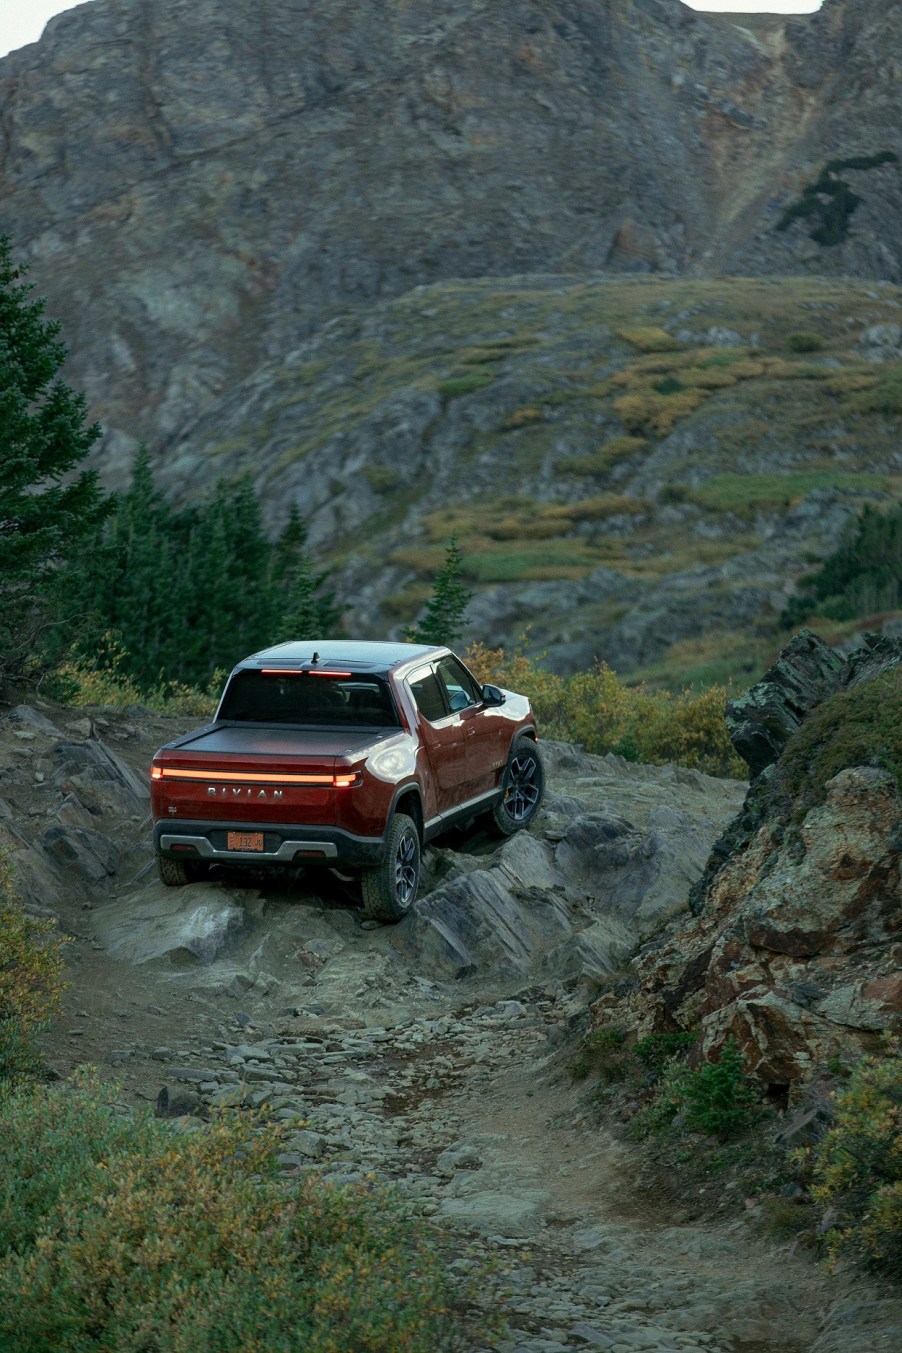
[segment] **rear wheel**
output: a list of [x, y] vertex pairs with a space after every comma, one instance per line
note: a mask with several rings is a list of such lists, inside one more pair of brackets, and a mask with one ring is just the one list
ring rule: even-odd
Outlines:
[[502, 797], [492, 810], [491, 815], [494, 826], [501, 835], [510, 836], [529, 825], [540, 807], [544, 791], [544, 769], [537, 742], [522, 734], [513, 742], [502, 782]]
[[204, 878], [208, 871], [208, 866], [202, 862], [191, 862], [157, 854], [156, 859], [158, 873], [161, 881], [164, 885], [173, 887], [186, 885]]
[[379, 865], [364, 872], [362, 876], [362, 894], [364, 909], [368, 917], [385, 922], [398, 921], [409, 911], [415, 899], [419, 880], [420, 856], [420, 842], [415, 822], [407, 814], [397, 813], [392, 820], [388, 832], [384, 859]]

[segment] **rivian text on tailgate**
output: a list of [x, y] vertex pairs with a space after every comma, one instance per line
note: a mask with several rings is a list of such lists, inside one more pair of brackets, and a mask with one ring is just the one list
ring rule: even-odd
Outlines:
[[359, 874], [365, 908], [372, 917], [388, 921], [401, 919], [416, 897], [422, 846], [450, 828], [481, 820], [507, 836], [527, 826], [541, 806], [544, 778], [533, 715], [527, 698], [478, 681], [450, 649], [409, 644], [327, 641], [285, 643], [245, 659], [231, 673], [213, 722], [163, 746], [154, 758], [151, 773], [155, 852], [162, 882], [175, 886], [202, 879], [217, 865], [260, 868], [323, 867]]

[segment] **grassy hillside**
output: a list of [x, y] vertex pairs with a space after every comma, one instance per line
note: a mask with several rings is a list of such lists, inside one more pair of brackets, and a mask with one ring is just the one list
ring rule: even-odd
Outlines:
[[[453, 283], [418, 289], [397, 301], [333, 324], [278, 364], [263, 368], [199, 426], [163, 469], [175, 479], [190, 465], [221, 475], [253, 465], [274, 526], [296, 499], [322, 556], [342, 574], [356, 628], [376, 633], [407, 622], [425, 598], [450, 536], [459, 540], [467, 577], [485, 600], [473, 637], [512, 642], [517, 597], [534, 622], [533, 646], [556, 652], [570, 630], [598, 636], [599, 652], [621, 670], [691, 674], [716, 651], [718, 676], [746, 671], [756, 626], [777, 616], [796, 576], [835, 547], [841, 529], [867, 502], [892, 503], [902, 482], [899, 416], [902, 411], [902, 345], [891, 329], [902, 317], [898, 288], [811, 278], [680, 280], [640, 277], [580, 281], [554, 277]], [[662, 619], [656, 643], [617, 647], [624, 622], [677, 577], [683, 599], [699, 588], [705, 595], [704, 616]], [[529, 596], [546, 599], [532, 615]], [[533, 584], [561, 584], [535, 594]]]

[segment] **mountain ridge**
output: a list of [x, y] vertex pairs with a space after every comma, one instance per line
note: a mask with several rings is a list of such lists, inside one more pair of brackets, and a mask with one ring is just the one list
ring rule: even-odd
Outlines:
[[73, 375], [107, 430], [97, 461], [109, 482], [121, 480], [126, 455], [143, 438], [159, 453], [172, 435], [264, 360], [271, 360], [341, 312], [446, 279], [533, 272], [778, 272], [817, 271], [902, 281], [899, 174], [891, 165], [871, 172], [852, 240], [834, 251], [812, 247], [802, 226], [774, 233], [776, 214], [829, 157], [893, 149], [867, 118], [879, 106], [883, 128], [896, 104], [892, 60], [872, 61], [874, 49], [892, 50], [896, 5], [833, 0], [811, 18], [761, 26], [695, 13], [675, 0], [497, 3], [457, 0], [438, 14], [426, 3], [392, 4], [371, 15], [343, 0], [326, 8], [299, 0], [161, 5], [154, 0], [96, 0], [52, 21], [41, 41], [0, 61], [0, 220], [67, 333]]

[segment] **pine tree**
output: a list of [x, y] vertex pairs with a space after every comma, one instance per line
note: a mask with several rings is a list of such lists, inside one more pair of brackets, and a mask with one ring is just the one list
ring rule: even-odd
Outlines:
[[453, 646], [461, 637], [465, 614], [474, 593], [463, 583], [462, 557], [456, 539], [452, 537], [447, 545], [445, 561], [436, 577], [432, 596], [427, 603], [421, 621], [406, 634], [409, 641], [424, 644]]
[[343, 608], [337, 605], [332, 592], [323, 590], [328, 574], [316, 571], [307, 548], [307, 529], [301, 519], [296, 504], [292, 504], [288, 521], [273, 551], [271, 593], [275, 609], [271, 620], [274, 642], [309, 639], [323, 639], [331, 636], [339, 623]]
[[44, 316], [45, 301], [31, 298], [34, 287], [23, 281], [25, 270], [12, 263], [10, 238], [0, 235], [0, 672], [8, 676], [20, 670], [43, 623], [51, 617], [48, 600], [62, 566], [76, 567], [99, 530], [108, 505], [91, 470], [72, 475], [101, 434], [98, 424], [87, 426], [85, 396], [73, 391], [58, 375], [67, 354], [59, 339], [60, 325]]

